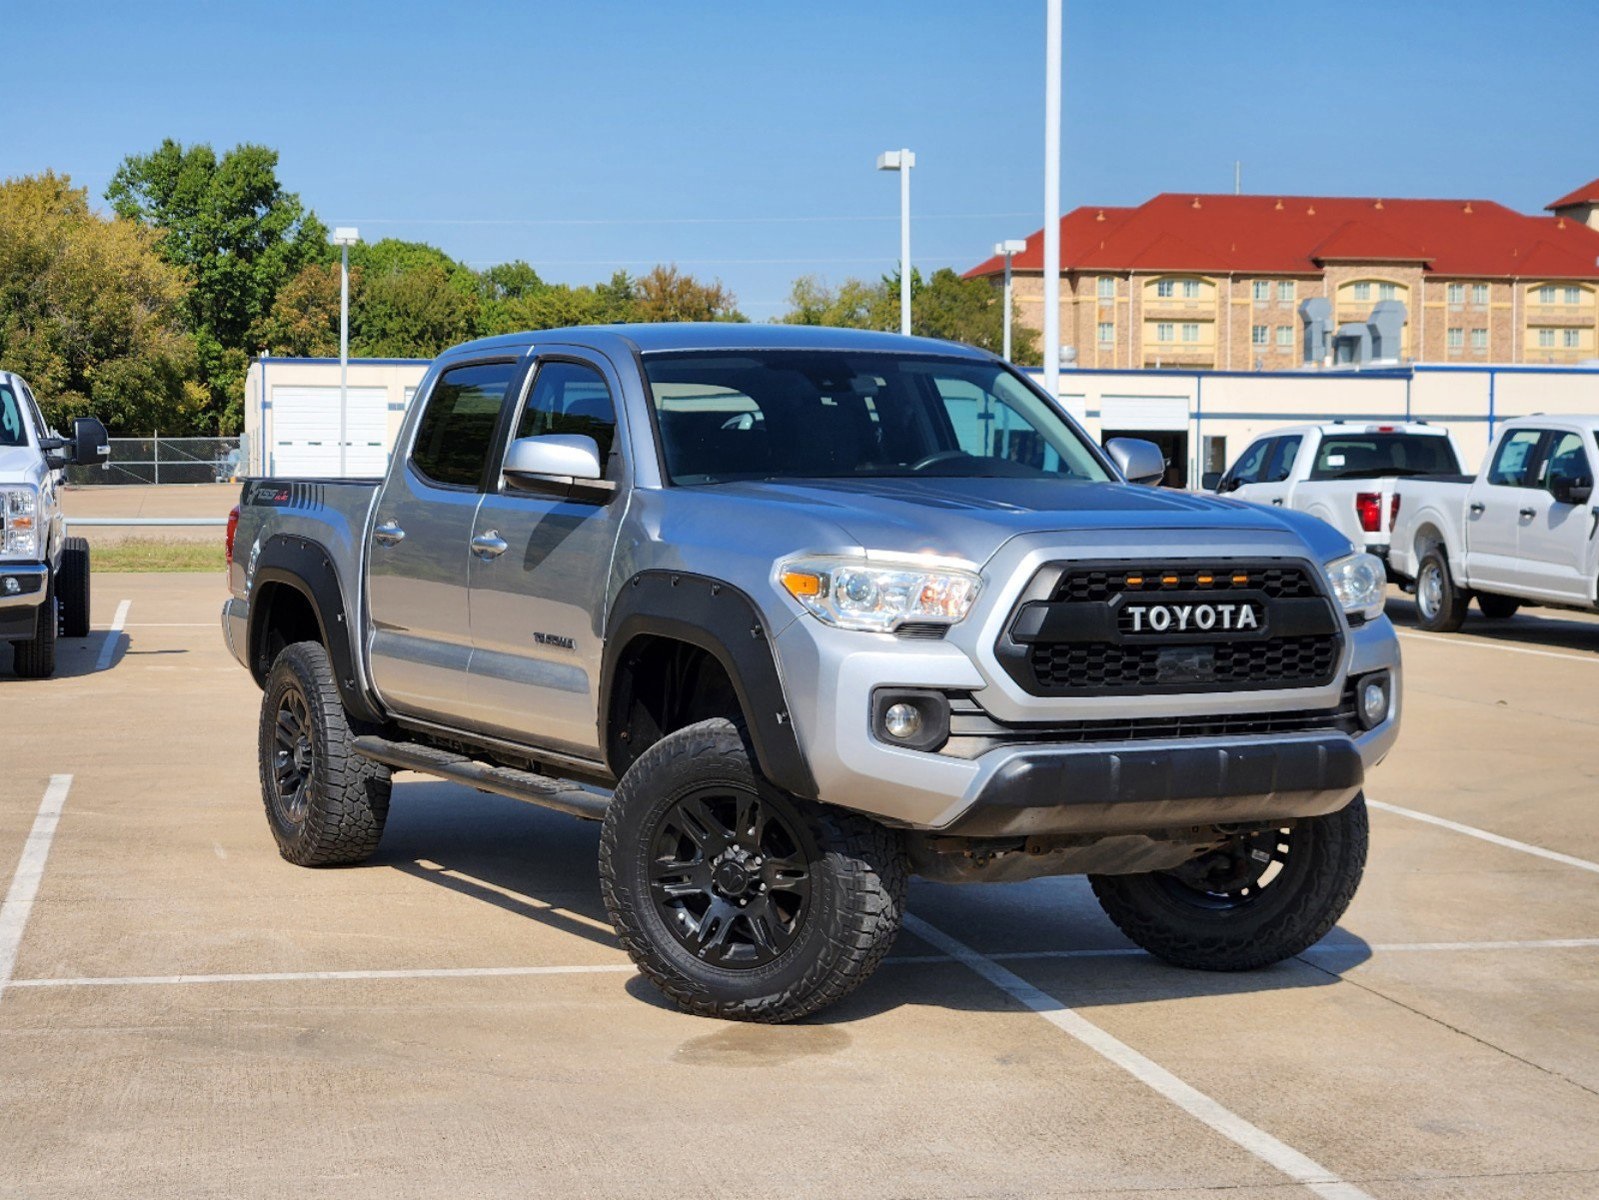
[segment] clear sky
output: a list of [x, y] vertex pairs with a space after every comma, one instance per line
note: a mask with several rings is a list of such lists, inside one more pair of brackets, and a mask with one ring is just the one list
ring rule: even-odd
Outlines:
[[[880, 150], [913, 148], [913, 258], [920, 267], [973, 265], [998, 241], [1042, 226], [1043, 0], [871, 0], [456, 3], [38, 3], [0, 2], [0, 177], [55, 168], [100, 196], [122, 155], [152, 149], [164, 136], [226, 147], [249, 139], [280, 150], [280, 177], [330, 223], [358, 223], [364, 236], [425, 239], [475, 266], [525, 257], [548, 279], [584, 283], [667, 260], [728, 284], [754, 320], [778, 314], [797, 274], [879, 276], [897, 259], [897, 177], [872, 169]], [[1530, 212], [1599, 173], [1593, 86], [1599, 19], [1595, 0], [1397, 0], [1311, 5], [1245, 0], [1067, 0], [1063, 203], [1135, 203], [1163, 190], [1231, 191], [1234, 159], [1242, 159], [1245, 191], [1490, 198]]]

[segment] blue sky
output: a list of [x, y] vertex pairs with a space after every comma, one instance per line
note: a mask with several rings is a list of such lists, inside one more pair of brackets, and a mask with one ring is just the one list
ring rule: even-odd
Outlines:
[[[5, 88], [0, 110], [0, 177], [55, 168], [101, 195], [120, 158], [161, 141], [263, 142], [281, 151], [281, 177], [330, 223], [359, 223], [363, 235], [425, 239], [475, 265], [526, 257], [546, 278], [583, 283], [666, 260], [725, 282], [757, 321], [778, 313], [797, 274], [879, 276], [897, 257], [897, 180], [872, 169], [878, 151], [903, 145], [915, 149], [913, 258], [921, 267], [972, 265], [998, 240], [1040, 227], [1044, 0], [731, 2], [440, 4], [403, 0], [366, 4], [0, 3]], [[1243, 159], [1246, 191], [1483, 197], [1531, 211], [1599, 173], [1591, 88], [1599, 3], [1350, 1], [1335, 6], [1256, 2], [1067, 0], [1064, 203], [1134, 203], [1163, 190], [1231, 190], [1233, 160]]]

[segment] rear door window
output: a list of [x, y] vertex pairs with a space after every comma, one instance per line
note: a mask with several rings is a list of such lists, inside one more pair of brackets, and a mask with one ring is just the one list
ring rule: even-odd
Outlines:
[[1534, 429], [1518, 429], [1504, 438], [1496, 451], [1487, 479], [1489, 485], [1511, 487], [1537, 487], [1533, 473], [1536, 466], [1537, 450], [1545, 431]]
[[502, 406], [518, 365], [512, 361], [456, 367], [445, 372], [434, 385], [419, 423], [411, 454], [411, 464], [426, 480], [446, 487], [477, 488], [481, 485]]

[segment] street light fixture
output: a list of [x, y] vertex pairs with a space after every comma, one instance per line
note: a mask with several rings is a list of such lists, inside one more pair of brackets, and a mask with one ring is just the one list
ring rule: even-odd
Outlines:
[[1026, 241], [1022, 239], [1010, 239], [994, 244], [994, 254], [1003, 256], [1004, 261], [1003, 316], [1003, 357], [1007, 362], [1012, 360], [1012, 257], [1026, 249]]
[[901, 245], [900, 264], [901, 334], [909, 335], [911, 331], [910, 203], [910, 172], [917, 160], [913, 151], [903, 148], [897, 151], [887, 151], [877, 157], [877, 169], [881, 171], [899, 171], [901, 187]]
[[339, 436], [339, 474], [341, 478], [347, 475], [347, 392], [349, 301], [349, 247], [359, 242], [358, 228], [353, 227], [335, 227], [332, 241], [341, 248], [341, 316], [340, 339], [340, 413]]

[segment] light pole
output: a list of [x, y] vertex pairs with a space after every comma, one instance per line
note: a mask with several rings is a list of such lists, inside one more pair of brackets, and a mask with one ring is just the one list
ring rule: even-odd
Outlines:
[[1059, 395], [1060, 345], [1060, 147], [1062, 0], [1047, 0], [1046, 37], [1045, 154], [1043, 256], [1044, 313], [1043, 318], [1043, 365], [1045, 386], [1052, 397]]
[[916, 161], [914, 152], [903, 148], [897, 151], [889, 151], [879, 155], [877, 161], [877, 170], [896, 171], [900, 172], [901, 198], [900, 230], [901, 236], [900, 271], [901, 314], [900, 333], [908, 336], [911, 331], [910, 202], [910, 172]]
[[1012, 357], [1012, 256], [1026, 249], [1026, 241], [1022, 239], [1010, 239], [995, 244], [994, 253], [1004, 257], [1003, 322], [1003, 358], [1009, 362]]
[[358, 230], [354, 227], [335, 227], [332, 241], [341, 248], [341, 313], [340, 336], [340, 410], [339, 433], [339, 474], [341, 478], [347, 475], [347, 386], [349, 311], [349, 247], [359, 241]]

